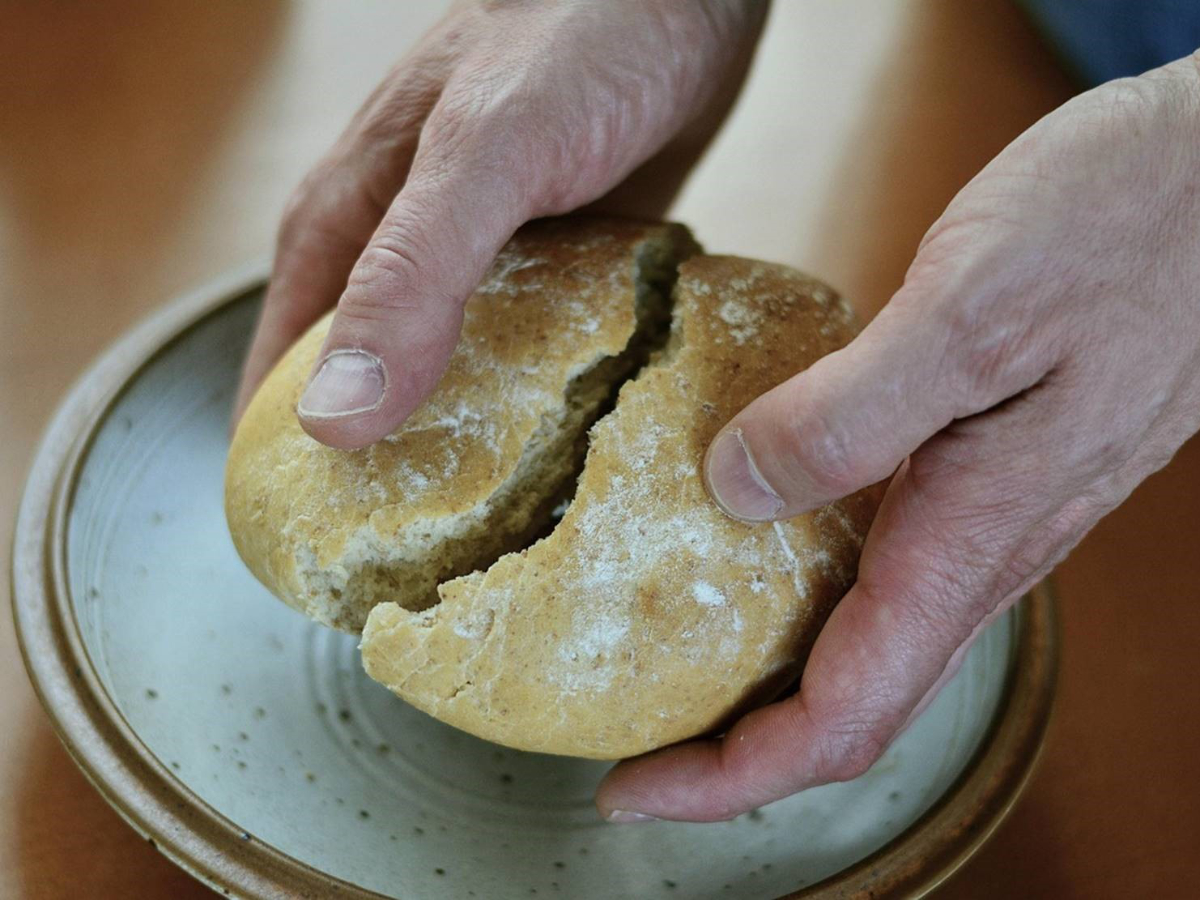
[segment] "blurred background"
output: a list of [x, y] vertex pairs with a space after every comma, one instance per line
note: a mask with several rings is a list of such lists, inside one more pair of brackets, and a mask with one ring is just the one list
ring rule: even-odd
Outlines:
[[[40, 432], [68, 385], [100, 350], [147, 312], [184, 290], [270, 253], [276, 223], [288, 193], [395, 59], [439, 16], [446, 3], [133, 0], [85, 3], [0, 1], [0, 542], [7, 548], [20, 487]], [[1018, 133], [1077, 90], [1068, 46], [1053, 51], [1013, 0], [778, 0], [742, 101], [672, 211], [713, 251], [742, 253], [797, 265], [838, 287], [868, 317], [898, 288], [920, 237], [960, 186]], [[1057, 716], [1034, 783], [990, 844], [940, 894], [964, 898], [1184, 896], [1200, 879], [1200, 736], [1194, 687], [1199, 605], [1200, 451], [1194, 441], [1093, 533], [1058, 572], [1065, 639]], [[61, 748], [30, 689], [7, 616], [0, 628], [0, 897], [210, 897], [137, 837], [88, 785]], [[1039, 29], [1054, 31], [1053, 15], [1036, 19]]]

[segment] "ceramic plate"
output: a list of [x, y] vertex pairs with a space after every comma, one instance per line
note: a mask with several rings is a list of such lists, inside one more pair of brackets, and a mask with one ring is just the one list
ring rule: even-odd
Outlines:
[[221, 501], [228, 418], [239, 367], [260, 301], [260, 278], [245, 287], [220, 286], [175, 303], [129, 336], [93, 368], [68, 399], [45, 439], [23, 504], [14, 556], [15, 611], [30, 673], [69, 750], [108, 799], [167, 855], [220, 890], [240, 896], [377, 896], [403, 898], [655, 897], [746, 898], [923, 890], [951, 872], [997, 823], [1029, 773], [1045, 724], [1053, 681], [1052, 603], [1043, 588], [986, 632], [938, 700], [869, 772], [856, 781], [814, 789], [724, 824], [617, 827], [599, 822], [590, 798], [606, 764], [512, 751], [454, 731], [406, 705], [363, 675], [354, 638], [316, 626], [271, 597], [241, 565], [227, 533]]

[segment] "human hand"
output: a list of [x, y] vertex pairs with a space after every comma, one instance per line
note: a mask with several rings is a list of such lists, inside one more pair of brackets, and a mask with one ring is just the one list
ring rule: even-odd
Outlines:
[[900, 291], [855, 341], [753, 402], [728, 424], [709, 449], [705, 470], [712, 495], [732, 515], [757, 522], [797, 515], [895, 474], [865, 545], [857, 582], [835, 610], [813, 648], [796, 695], [746, 715], [721, 739], [692, 742], [621, 763], [597, 792], [599, 811], [616, 822], [656, 818], [704, 821], [725, 819], [808, 787], [861, 775], [951, 677], [977, 634], [1062, 559], [1095, 523], [1168, 459], [1200, 426], [1200, 60], [1199, 54], [1139, 78], [1110, 83], [1070, 101], [1017, 139], [961, 191], [925, 237]]
[[317, 440], [338, 448], [360, 448], [390, 434], [426, 397], [440, 378], [460, 333], [463, 305], [515, 228], [532, 218], [563, 213], [599, 199], [633, 175], [602, 208], [652, 216], [661, 213], [734, 99], [748, 65], [767, 5], [753, 0], [658, 0], [618, 3], [576, 0], [562, 3], [459, 3], [391, 72], [353, 119], [343, 136], [293, 195], [279, 233], [274, 271], [243, 375], [234, 418], [240, 417], [260, 381], [287, 347], [336, 301], [338, 310], [298, 410], [302, 426]]

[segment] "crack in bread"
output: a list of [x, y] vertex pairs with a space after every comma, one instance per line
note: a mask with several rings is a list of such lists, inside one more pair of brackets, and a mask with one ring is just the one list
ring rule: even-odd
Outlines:
[[[352, 454], [321, 447], [299, 430], [293, 408], [324, 334], [319, 325], [273, 372], [246, 414], [233, 444], [227, 479], [227, 508], [235, 543], [254, 573], [278, 596], [322, 622], [361, 631], [366, 673], [418, 708], [473, 734], [520, 749], [598, 758], [630, 756], [721, 727], [795, 678], [820, 626], [855, 578], [858, 555], [881, 492], [870, 489], [785, 523], [747, 524], [723, 516], [706, 496], [700, 473], [705, 448], [720, 428], [750, 400], [851, 340], [855, 330], [849, 309], [828, 287], [786, 267], [732, 257], [701, 256], [683, 229], [596, 218], [538, 222], [519, 231], [468, 306], [463, 341], [435, 395], [391, 439]], [[455, 419], [476, 424], [469, 435], [445, 423], [447, 411], [468, 400], [476, 405]], [[499, 356], [508, 360], [489, 380], [473, 376], [481, 361]], [[447, 441], [461, 462], [438, 472]], [[382, 572], [346, 590], [372, 564]], [[672, 304], [661, 295], [674, 279]]]
[[391, 436], [373, 447], [349, 453], [326, 448], [309, 438], [295, 421], [294, 405], [328, 329], [329, 315], [315, 325], [283, 359], [255, 397], [235, 436], [227, 469], [227, 515], [238, 551], [257, 577], [282, 599], [321, 623], [359, 633], [372, 606], [388, 600], [417, 611], [437, 603], [437, 584], [487, 566], [501, 555], [527, 545], [554, 522], [553, 510], [571, 496], [586, 448], [586, 429], [611, 406], [617, 387], [643, 364], [668, 331], [670, 289], [678, 262], [697, 249], [685, 228], [627, 222], [600, 224], [582, 220], [527, 226], [505, 249], [466, 308], [462, 340], [434, 396]]
[[[858, 554], [879, 495], [872, 489], [783, 523], [747, 524], [723, 516], [705, 496], [700, 470], [705, 449], [720, 427], [752, 399], [853, 336], [850, 311], [827, 287], [785, 267], [730, 257], [697, 256], [682, 264], [676, 287], [672, 335], [666, 349], [622, 389], [614, 411], [596, 424], [575, 500], [550, 536], [481, 570], [440, 585], [441, 604], [417, 616], [388, 603], [371, 610], [361, 645], [366, 672], [412, 704], [465, 731], [520, 749], [599, 758], [623, 758], [718, 728], [794, 679], [819, 627], [854, 579]], [[490, 623], [485, 633], [473, 625], [482, 616]]]

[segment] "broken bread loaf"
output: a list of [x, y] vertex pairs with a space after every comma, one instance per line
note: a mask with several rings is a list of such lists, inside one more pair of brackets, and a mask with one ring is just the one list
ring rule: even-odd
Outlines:
[[461, 343], [434, 395], [390, 437], [362, 451], [346, 452], [326, 448], [305, 435], [295, 418], [295, 407], [327, 331], [328, 320], [319, 321], [288, 353], [258, 391], [237, 430], [227, 466], [227, 515], [237, 548], [256, 576], [282, 599], [319, 622], [359, 633], [376, 603], [392, 600], [413, 611], [437, 604], [439, 583], [487, 566], [503, 553], [523, 547], [549, 522], [552, 510], [571, 491], [587, 445], [585, 434], [618, 383], [646, 360], [652, 344], [664, 341], [669, 324], [669, 292], [678, 262], [696, 249], [686, 230], [678, 226], [569, 221], [536, 223], [523, 229], [500, 254], [491, 272], [466, 307]]
[[226, 510], [235, 544], [252, 572], [277, 596], [322, 623], [361, 633], [366, 673], [427, 713], [473, 734], [521, 749], [598, 758], [633, 755], [717, 728], [793, 680], [820, 625], [854, 579], [859, 550], [878, 498], [869, 490], [788, 522], [752, 525], [726, 518], [705, 495], [700, 473], [705, 448], [721, 426], [753, 398], [851, 339], [850, 311], [827, 287], [786, 267], [737, 258], [703, 256], [681, 226], [571, 217], [531, 223], [514, 236], [466, 307], [462, 339], [435, 394], [391, 436], [366, 450], [344, 452], [320, 446], [300, 429], [294, 409], [329, 324], [324, 319], [299, 341], [264, 382], [237, 429], [226, 473]]

